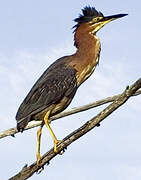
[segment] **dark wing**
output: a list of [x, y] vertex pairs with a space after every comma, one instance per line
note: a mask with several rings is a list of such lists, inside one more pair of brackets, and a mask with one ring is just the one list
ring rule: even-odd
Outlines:
[[20, 106], [16, 115], [16, 119], [19, 125], [21, 123], [20, 127], [17, 126], [19, 130], [24, 128], [31, 119], [31, 116], [34, 115], [50, 106], [50, 105], [55, 104], [61, 100], [64, 96], [69, 96], [72, 94], [74, 95], [76, 91], [77, 87], [76, 72], [76, 70], [72, 68], [67, 66], [65, 62], [67, 57], [64, 57], [58, 60], [49, 67], [38, 80], [32, 88]]

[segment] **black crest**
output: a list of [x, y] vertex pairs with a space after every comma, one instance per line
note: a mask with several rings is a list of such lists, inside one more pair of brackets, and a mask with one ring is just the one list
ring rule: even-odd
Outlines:
[[90, 21], [95, 17], [102, 16], [103, 18], [103, 14], [95, 9], [94, 7], [87, 6], [82, 9], [82, 14], [80, 14], [78, 18], [74, 19], [75, 23], [76, 22], [78, 23], [73, 27], [76, 28], [82, 23], [85, 23]]

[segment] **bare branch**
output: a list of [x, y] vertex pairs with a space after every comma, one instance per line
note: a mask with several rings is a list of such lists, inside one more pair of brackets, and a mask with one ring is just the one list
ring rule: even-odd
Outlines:
[[[50, 118], [49, 122], [60, 119], [60, 118], [64, 117], [77, 113], [85, 111], [89, 109], [103, 105], [114, 101], [121, 95], [119, 94], [117, 95], [116, 95], [102, 99], [103, 100], [99, 100], [89, 104], [75, 108], [71, 110], [65, 111], [54, 116]], [[0, 133], [0, 139], [5, 137], [8, 136], [13, 136], [13, 138], [15, 134], [18, 133], [18, 132], [16, 128], [15, 126], [15, 128], [11, 128]], [[38, 126], [41, 125], [41, 121], [33, 121], [28, 124], [24, 130], [24, 131]], [[141, 90], [139, 90], [134, 94], [131, 96], [136, 96], [141, 94]]]
[[[57, 148], [59, 152], [60, 152], [67, 148], [68, 144], [69, 145], [88, 132], [95, 127], [103, 120], [108, 116], [114, 111], [127, 101], [140, 87], [141, 89], [141, 78], [138, 80], [135, 83], [129, 87], [127, 87], [125, 91], [116, 98], [113, 103], [112, 103], [102, 111], [96, 116], [90, 120], [88, 121], [82, 126], [70, 134], [66, 137], [58, 144]], [[11, 178], [9, 179], [12, 180], [22, 180], [26, 179], [30, 177], [42, 167], [47, 163], [49, 163], [49, 161], [57, 155], [52, 148], [51, 150], [47, 152], [44, 156], [42, 156], [40, 163], [40, 167], [36, 165], [36, 162], [29, 166], [26, 165], [19, 173]]]

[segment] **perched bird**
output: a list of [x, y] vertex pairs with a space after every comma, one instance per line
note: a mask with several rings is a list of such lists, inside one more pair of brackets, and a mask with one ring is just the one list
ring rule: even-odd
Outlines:
[[40, 156], [40, 140], [41, 136], [42, 128], [45, 124], [49, 130], [54, 140], [54, 150], [57, 154], [57, 147], [58, 141], [49, 124], [48, 119], [52, 116], [59, 113], [65, 109], [71, 102], [78, 88], [94, 71], [99, 61], [101, 47], [100, 45], [100, 41], [96, 34], [103, 26], [111, 21], [122, 17], [128, 14], [120, 14], [109, 16], [104, 16], [101, 12], [97, 11], [94, 7], [87, 6], [82, 9], [82, 14], [78, 15], [80, 16], [74, 20], [77, 24], [73, 27], [74, 29], [74, 44], [77, 50], [74, 54], [67, 56], [62, 57], [54, 62], [42, 75], [37, 81], [28, 94], [20, 106], [16, 115], [17, 125], [17, 129], [22, 132], [28, 123], [33, 120], [41, 120], [42, 124], [37, 132], [37, 163], [39, 166]]

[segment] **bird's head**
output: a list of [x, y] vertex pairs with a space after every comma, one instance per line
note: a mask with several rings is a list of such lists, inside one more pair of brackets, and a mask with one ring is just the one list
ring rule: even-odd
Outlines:
[[101, 12], [97, 11], [94, 7], [86, 6], [86, 8], [85, 6], [83, 10], [82, 8], [82, 14], [78, 15], [80, 16], [74, 20], [77, 24], [74, 26], [75, 30], [75, 31], [80, 27], [84, 28], [83, 29], [83, 32], [86, 31], [90, 33], [96, 34], [97, 31], [101, 29], [104, 25], [112, 21], [125, 16], [128, 14], [119, 14], [108, 16], [104, 16]]

